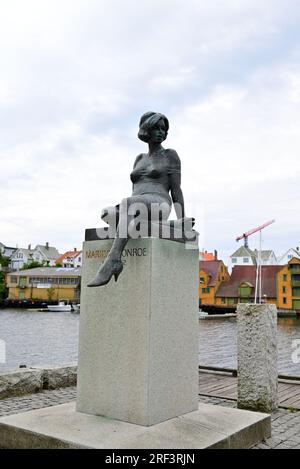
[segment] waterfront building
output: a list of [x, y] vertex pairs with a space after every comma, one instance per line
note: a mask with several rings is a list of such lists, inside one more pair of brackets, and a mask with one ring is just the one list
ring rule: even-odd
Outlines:
[[1, 253], [3, 257], [10, 258], [17, 249], [16, 247], [9, 247], [0, 242], [0, 253]]
[[[221, 285], [216, 293], [216, 305], [230, 306], [237, 305], [237, 303], [253, 303], [255, 296], [256, 271], [257, 269], [255, 265], [249, 266], [242, 266], [238, 265], [233, 267], [230, 279], [227, 283]], [[277, 292], [276, 275], [281, 270], [282, 266], [266, 266], [262, 265], [262, 297], [266, 303], [277, 303]]]
[[[256, 266], [258, 260], [259, 252], [257, 249], [253, 250], [246, 246], [242, 246], [238, 249], [230, 256], [228, 266], [230, 272], [234, 266], [242, 265], [247, 266]], [[261, 265], [277, 265], [278, 263], [276, 256], [273, 250], [261, 250]]]
[[208, 261], [217, 260], [217, 253], [215, 250], [214, 253], [210, 253], [206, 251], [200, 251], [199, 254], [199, 261]]
[[216, 292], [221, 284], [228, 282], [230, 278], [227, 268], [222, 260], [212, 260], [208, 261], [199, 261], [199, 305], [215, 305], [215, 296]]
[[19, 248], [12, 254], [10, 264], [11, 269], [15, 270], [19, 270], [24, 267], [23, 266], [29, 262], [34, 260], [33, 257], [33, 249], [32, 251], [30, 244], [27, 249], [23, 248]]
[[292, 258], [296, 258], [300, 259], [300, 251], [299, 247], [296, 247], [296, 249], [292, 248], [288, 249], [283, 255], [279, 257], [278, 264], [282, 265], [286, 265]]
[[51, 267], [56, 265], [56, 261], [59, 257], [60, 255], [58, 251], [55, 247], [51, 247], [47, 241], [45, 245], [37, 245], [33, 251], [33, 258], [34, 260], [43, 264]]
[[48, 301], [65, 300], [79, 301], [80, 295], [81, 268], [75, 268], [40, 267], [26, 270], [12, 272], [7, 275], [7, 286], [9, 290], [8, 299], [35, 299]]
[[62, 255], [56, 260], [56, 264], [58, 265], [62, 265], [64, 267], [72, 267], [76, 268], [78, 267], [82, 267], [82, 251], [78, 251], [75, 247], [73, 251], [68, 251]]
[[277, 295], [278, 293], [277, 304], [278, 308], [282, 309], [286, 309], [300, 311], [300, 258], [296, 257], [292, 257], [286, 266], [281, 266], [281, 270], [277, 273]]
[[19, 248], [15, 250], [11, 257], [10, 267], [14, 270], [18, 270], [23, 269], [24, 265], [32, 261], [35, 261], [48, 266], [55, 266], [57, 258], [61, 255], [55, 247], [50, 247], [48, 242], [44, 245], [38, 245], [32, 250], [30, 243], [27, 249], [23, 248]]

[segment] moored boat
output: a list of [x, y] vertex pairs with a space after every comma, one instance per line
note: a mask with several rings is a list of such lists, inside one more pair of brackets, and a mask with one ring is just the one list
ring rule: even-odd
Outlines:
[[49, 305], [47, 306], [47, 310], [53, 312], [71, 312], [72, 310], [72, 305], [68, 303], [70, 302], [64, 300], [60, 300], [58, 304], [56, 305]]

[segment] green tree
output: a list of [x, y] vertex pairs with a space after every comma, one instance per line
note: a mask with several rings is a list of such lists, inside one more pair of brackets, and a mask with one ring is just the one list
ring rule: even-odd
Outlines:
[[6, 287], [5, 278], [5, 274], [2, 272], [0, 272], [0, 299], [4, 299], [7, 298], [8, 294], [8, 288]]
[[47, 289], [48, 300], [51, 301], [55, 300], [54, 299], [55, 291], [55, 289], [52, 285], [51, 287]]
[[10, 260], [8, 257], [4, 257], [1, 252], [0, 255], [0, 266], [4, 267], [8, 267]]
[[24, 264], [22, 268], [19, 270], [24, 270], [40, 267], [45, 267], [44, 263], [41, 263], [37, 261], [31, 260], [33, 261], [30, 261]]

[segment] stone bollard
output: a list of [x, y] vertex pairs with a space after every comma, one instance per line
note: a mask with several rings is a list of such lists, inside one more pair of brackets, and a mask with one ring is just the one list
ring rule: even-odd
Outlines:
[[238, 400], [237, 404], [239, 408], [265, 412], [270, 412], [275, 411], [278, 407], [278, 381], [277, 358], [277, 310], [276, 305], [270, 304], [239, 304], [237, 310], [237, 346], [238, 368]]

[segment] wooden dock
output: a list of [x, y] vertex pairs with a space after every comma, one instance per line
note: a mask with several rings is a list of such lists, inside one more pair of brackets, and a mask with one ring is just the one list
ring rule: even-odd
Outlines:
[[[237, 400], [237, 378], [228, 373], [220, 373], [204, 371], [199, 371], [199, 395], [223, 398], [233, 400]], [[294, 379], [290, 381], [284, 379], [279, 379], [278, 388], [279, 407], [286, 408], [291, 408], [300, 410], [300, 377], [298, 381]]]

